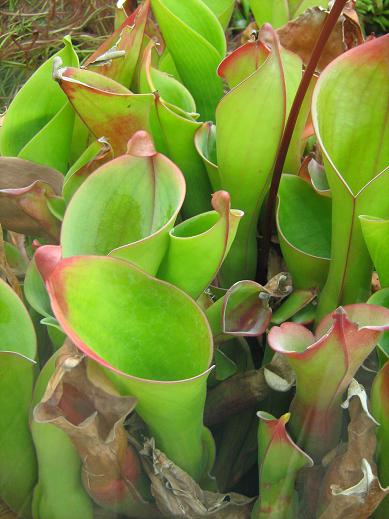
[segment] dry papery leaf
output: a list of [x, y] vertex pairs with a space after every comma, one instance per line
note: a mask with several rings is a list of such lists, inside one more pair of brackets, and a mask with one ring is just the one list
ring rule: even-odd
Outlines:
[[221, 494], [202, 490], [198, 484], [185, 472], [168, 459], [164, 453], [155, 448], [153, 439], [146, 441], [141, 452], [143, 465], [151, 481], [152, 493], [156, 500], [158, 507], [165, 516], [171, 518], [179, 518], [196, 519], [207, 517], [214, 519], [249, 519], [254, 500], [235, 493]]
[[368, 519], [384, 498], [389, 492], [389, 488], [383, 489], [376, 475], [376, 466], [374, 462], [374, 458], [376, 447], [376, 428], [378, 424], [369, 412], [367, 395], [363, 387], [354, 379], [349, 387], [347, 398], [342, 407], [349, 410], [350, 420], [348, 428], [348, 441], [345, 451], [332, 460], [327, 470], [323, 484], [323, 492], [320, 509], [325, 511], [318, 517], [322, 519]]
[[[285, 48], [299, 55], [303, 61], [304, 65], [307, 65], [322, 28], [329, 13], [329, 11], [319, 7], [314, 7], [308, 9], [299, 16], [278, 29], [276, 31], [279, 37], [281, 45]], [[322, 71], [326, 66], [338, 56], [348, 50], [364, 42], [363, 35], [354, 6], [355, 2], [349, 1], [338, 20], [324, 48], [317, 67], [318, 72]], [[241, 44], [245, 44], [253, 38], [258, 28], [257, 23], [250, 23], [241, 36]]]
[[[312, 52], [329, 12], [319, 7], [314, 7], [308, 9], [298, 17], [277, 30], [278, 35], [282, 46], [287, 49], [299, 55], [306, 66], [309, 61]], [[357, 21], [358, 17], [353, 9], [353, 5], [349, 2], [342, 14], [339, 18], [324, 48], [317, 67], [318, 72], [322, 70], [332, 61], [338, 56], [351, 48], [363, 43], [363, 37], [360, 25]]]
[[128, 444], [128, 437], [124, 425], [125, 418], [135, 408], [136, 398], [119, 396], [113, 387], [95, 363], [87, 361], [70, 341], [66, 341], [59, 354], [55, 371], [49, 382], [42, 400], [34, 409], [33, 417], [36, 422], [53, 424], [62, 430], [69, 436], [83, 461], [82, 474], [84, 486], [95, 502], [103, 506], [109, 506], [125, 514], [127, 505], [131, 512], [130, 517], [137, 517], [133, 510], [137, 503], [142, 507], [149, 506], [144, 497], [142, 490], [148, 489], [149, 483], [142, 469], [139, 457], [134, 448]]
[[280, 272], [272, 277], [267, 283], [264, 287], [265, 291], [273, 298], [278, 299], [287, 297], [291, 293], [293, 289], [292, 279], [291, 275], [287, 272]]

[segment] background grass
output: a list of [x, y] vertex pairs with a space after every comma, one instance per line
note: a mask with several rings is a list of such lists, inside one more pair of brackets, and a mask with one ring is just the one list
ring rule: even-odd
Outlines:
[[362, 19], [367, 34], [375, 33], [377, 35], [383, 34], [389, 32], [389, 0], [357, 0], [356, 8]]
[[0, 106], [6, 106], [19, 88], [44, 60], [62, 47], [62, 39], [65, 35], [70, 34], [81, 61], [99, 45], [106, 35], [113, 31], [114, 1], [107, 0], [0, 0]]

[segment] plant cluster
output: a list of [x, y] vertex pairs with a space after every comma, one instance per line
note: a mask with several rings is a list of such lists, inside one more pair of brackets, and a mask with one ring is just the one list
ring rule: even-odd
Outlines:
[[40, 66], [9, 105], [0, 132], [0, 508], [25, 519], [161, 518], [292, 519], [386, 519], [389, 515], [389, 213], [388, 36], [364, 40], [353, 6], [337, 0], [331, 10], [310, 1], [241, 2], [242, 10], [251, 8], [259, 28], [240, 46], [230, 25], [236, 2], [232, 0], [147, 0], [117, 3], [114, 32], [81, 64], [68, 36], [62, 49]]

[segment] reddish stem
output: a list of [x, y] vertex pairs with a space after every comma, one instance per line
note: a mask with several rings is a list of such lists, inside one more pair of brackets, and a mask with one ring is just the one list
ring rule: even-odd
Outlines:
[[324, 48], [331, 33], [347, 1], [348, 0], [336, 0], [328, 16], [325, 21], [298, 89], [289, 114], [276, 159], [274, 167], [273, 176], [265, 211], [264, 224], [261, 251], [259, 258], [258, 271], [257, 279], [262, 283], [266, 283], [267, 279], [267, 271], [270, 248], [270, 243], [274, 221], [277, 194], [286, 157], [300, 109]]

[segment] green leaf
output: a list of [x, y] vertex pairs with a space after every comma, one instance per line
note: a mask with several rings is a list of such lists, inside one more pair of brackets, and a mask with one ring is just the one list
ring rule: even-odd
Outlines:
[[173, 226], [185, 196], [185, 183], [181, 173], [171, 161], [155, 151], [147, 132], [139, 132], [129, 141], [127, 154], [108, 162], [86, 180], [73, 197], [66, 212], [62, 228], [61, 239], [63, 257], [82, 255], [111, 255], [131, 261], [151, 273], [156, 273], [168, 247], [169, 233]]
[[96, 72], [111, 78], [129, 88], [133, 82], [137, 63], [141, 52], [145, 29], [150, 7], [150, 1], [146, 0], [138, 8], [115, 32], [109, 39], [110, 45], [108, 49], [106, 41], [87, 61], [84, 65]]
[[[384, 366], [378, 373], [373, 383], [371, 394], [371, 398], [372, 414], [379, 424], [377, 431], [377, 445], [378, 473], [380, 480], [383, 486], [389, 486], [389, 467], [387, 461], [387, 455], [389, 447], [389, 361]], [[386, 497], [374, 514], [374, 519], [387, 519], [389, 512], [389, 497]]]
[[257, 336], [263, 334], [270, 322], [271, 314], [271, 309], [268, 304], [270, 296], [262, 286], [252, 281], [241, 281], [231, 287], [224, 298], [222, 314], [222, 329], [223, 333], [235, 336]]
[[301, 106], [299, 112], [288, 150], [283, 169], [283, 173], [294, 174], [299, 174], [299, 173], [303, 159], [304, 151], [307, 140], [305, 133], [306, 127], [308, 123], [311, 110], [312, 98], [317, 79], [314, 75], [310, 83]]
[[112, 146], [115, 156], [120, 155], [125, 152], [128, 140], [133, 136], [136, 131], [149, 129], [149, 122], [150, 112], [153, 102], [153, 94], [134, 94], [119, 83], [107, 77], [88, 70], [68, 67], [64, 68], [56, 67], [54, 74], [56, 79], [67, 96], [73, 107], [92, 133], [97, 139], [103, 137], [107, 139]]
[[151, 40], [144, 52], [141, 65], [140, 76], [140, 89], [142, 93], [149, 93], [158, 92], [158, 95], [163, 103], [176, 107], [185, 112], [183, 115], [189, 118], [193, 115], [197, 115], [195, 102], [191, 94], [183, 84], [176, 79], [172, 75], [162, 71], [157, 68], [156, 60], [160, 64], [161, 60], [157, 52], [157, 48], [155, 42]]
[[222, 61], [218, 68], [218, 73], [227, 83], [231, 90], [258, 70], [265, 62], [269, 55], [269, 50], [262, 40], [258, 38], [254, 41], [251, 41], [239, 47]]
[[[100, 257], [73, 257], [60, 262], [47, 277], [47, 285], [56, 318], [73, 342], [86, 354], [106, 368], [106, 372], [122, 393], [135, 396], [138, 400], [137, 411], [147, 425], [158, 446], [173, 461], [198, 481], [212, 463], [211, 454], [204, 446], [203, 441], [210, 436], [204, 429], [202, 421], [206, 390], [206, 382], [213, 353], [211, 332], [205, 315], [190, 297], [174, 286], [150, 276], [129, 263], [114, 258]], [[45, 261], [43, 247], [40, 260]]]
[[31, 518], [31, 495], [36, 479], [36, 459], [28, 424], [30, 404], [34, 380], [34, 360], [36, 356], [36, 338], [33, 325], [26, 309], [18, 297], [4, 281], [0, 280], [0, 406], [1, 410], [0, 433], [0, 497], [16, 512], [24, 517]]
[[362, 215], [359, 216], [362, 229], [363, 236], [370, 254], [371, 258], [376, 269], [379, 277], [381, 287], [384, 288], [389, 287], [389, 264], [388, 260], [389, 256], [389, 219], [384, 220], [378, 217], [373, 217]]
[[101, 165], [113, 158], [113, 152], [111, 146], [105, 138], [101, 138], [92, 142], [72, 166], [66, 174], [63, 186], [62, 194], [67, 204], [76, 191], [90, 174]]
[[[368, 299], [368, 303], [383, 307], [389, 309], [389, 288], [385, 288], [376, 292]], [[389, 331], [384, 332], [377, 345], [381, 354], [379, 357], [381, 368], [388, 358], [389, 360]]]
[[49, 327], [54, 328], [61, 332], [63, 333], [61, 328], [58, 322], [54, 317], [50, 316], [48, 317], [42, 318], [40, 322], [45, 325]]
[[47, 332], [52, 343], [54, 350], [55, 351], [62, 347], [66, 338], [66, 336], [60, 326], [58, 322], [54, 317], [51, 316], [41, 319], [40, 323], [47, 327]]
[[64, 105], [40, 131], [32, 137], [19, 153], [18, 157], [51, 167], [65, 173], [69, 166], [69, 158], [72, 144], [75, 115], [74, 111], [70, 103], [66, 102]]
[[210, 209], [210, 202], [212, 190], [205, 168], [194, 146], [194, 136], [200, 125], [198, 122], [188, 119], [177, 113], [170, 107], [162, 102], [157, 97], [156, 102], [156, 109], [159, 126], [157, 129], [153, 129], [153, 133], [156, 143], [156, 148], [162, 150], [181, 170], [185, 177], [187, 188], [187, 196], [184, 202], [183, 208], [183, 212], [186, 217], [194, 216]]
[[342, 426], [342, 415], [341, 404], [343, 395], [357, 371], [379, 341], [383, 331], [389, 329], [389, 310], [370, 304], [357, 304], [338, 308], [332, 315], [326, 316], [319, 325], [315, 335], [301, 324], [285, 323], [278, 327], [272, 327], [268, 337], [269, 345], [275, 351], [285, 356], [296, 374], [296, 393], [290, 408], [291, 413], [290, 430], [298, 444], [317, 461], [338, 444]]
[[59, 196], [54, 196], [50, 198], [49, 198], [47, 202], [47, 205], [49, 209], [52, 214], [57, 220], [61, 221], [63, 220], [66, 207], [65, 199]]
[[115, 29], [113, 33], [107, 38], [103, 42], [85, 61], [82, 66], [86, 67], [92, 63], [100, 56], [105, 53], [109, 52], [115, 45], [120, 37], [122, 30], [126, 27], [131, 28], [134, 24], [135, 17], [139, 14], [139, 8], [134, 10], [128, 17], [127, 13], [128, 5], [123, 5], [127, 3], [126, 0], [119, 8], [117, 4], [117, 10], [121, 10], [123, 15], [119, 17], [123, 20], [117, 28], [115, 19]]
[[165, 47], [158, 61], [158, 69], [162, 72], [166, 73], [182, 83], [182, 82], [171, 54], [167, 48]]
[[34, 256], [29, 265], [26, 274], [23, 287], [25, 296], [31, 307], [41, 315], [45, 317], [52, 317], [52, 312], [49, 297], [42, 278], [36, 266], [35, 258]]
[[302, 310], [307, 307], [317, 295], [315, 290], [295, 290], [277, 309], [272, 316], [271, 322], [275, 324], [280, 324], [295, 316]]
[[4, 251], [7, 263], [13, 270], [17, 277], [24, 277], [28, 266], [28, 259], [24, 252], [16, 246], [10, 242], [4, 241]]
[[[67, 99], [52, 79], [53, 62], [55, 58], [61, 59], [66, 66], [78, 66], [78, 58], [74, 51], [70, 38], [66, 37], [64, 41], [65, 47], [54, 56], [50, 58], [35, 72], [15, 97], [7, 111], [0, 134], [0, 154], [6, 156], [17, 156], [33, 138], [40, 139], [37, 135], [41, 131], [45, 134], [46, 142], [50, 141], [60, 147], [66, 144], [68, 136], [67, 132], [69, 128], [63, 129], [59, 134], [57, 125], [51, 121], [67, 104]], [[54, 124], [53, 129], [54, 133], [49, 129], [50, 124]], [[40, 155], [40, 159], [45, 158]]]
[[315, 301], [314, 301], [301, 309], [291, 318], [292, 322], [303, 324], [307, 326], [313, 323], [315, 319], [316, 315], [317, 302]]
[[279, 199], [276, 218], [281, 249], [289, 271], [292, 275], [295, 288], [305, 290], [322, 287], [326, 280], [329, 267], [331, 232], [331, 200], [317, 194], [311, 186], [298, 176], [284, 174], [281, 179], [278, 195]]
[[250, 0], [250, 6], [257, 24], [261, 27], [265, 23], [270, 23], [275, 29], [287, 23], [289, 19], [289, 11], [288, 0]]
[[171, 54], [179, 74], [184, 84], [193, 95], [202, 120], [213, 120], [216, 106], [223, 94], [223, 88], [221, 80], [216, 75], [217, 66], [224, 56], [226, 51], [226, 42], [222, 27], [213, 12], [200, 0], [187, 0], [183, 2], [179, 0], [151, 0], [152, 9], [161, 30], [168, 49]]
[[[158, 94], [155, 95], [155, 102], [151, 116], [151, 122], [152, 132], [157, 150], [166, 155], [180, 168], [185, 177], [187, 188], [187, 196], [184, 202], [183, 213], [187, 218], [210, 210], [211, 188], [205, 168], [195, 148], [194, 137], [201, 123], [195, 121], [192, 115], [181, 109], [185, 107], [195, 110], [194, 102], [188, 91], [173, 78], [166, 80], [168, 76], [157, 71], [158, 75], [153, 74], [152, 59], [153, 43], [146, 50], [142, 64], [141, 75], [141, 89], [146, 92], [158, 90]], [[175, 106], [170, 102], [181, 103]]]
[[312, 7], [320, 6], [326, 9], [328, 8], [328, 0], [289, 0], [289, 6], [291, 14], [290, 18], [294, 18], [298, 16], [308, 9]]
[[243, 213], [237, 210], [231, 210], [229, 194], [220, 190], [212, 196], [212, 204], [215, 210], [211, 212], [201, 214], [179, 224], [169, 234], [169, 248], [158, 272], [158, 277], [174, 284], [196, 299], [208, 286], [216, 276], [228, 252], [235, 237], [238, 226]]
[[258, 432], [258, 460], [260, 480], [259, 491], [259, 498], [252, 515], [252, 519], [290, 518], [297, 517], [298, 511], [298, 500], [295, 488], [296, 479], [300, 470], [313, 466], [313, 460], [296, 445], [286, 430], [286, 425], [290, 418], [290, 414], [285, 414], [278, 419], [264, 411], [256, 413], [260, 420]]
[[88, 146], [89, 139], [90, 137], [90, 133], [88, 128], [76, 113], [74, 122], [72, 140], [71, 148], [69, 158], [69, 164], [73, 164], [81, 155], [85, 151]]
[[221, 189], [221, 183], [217, 164], [216, 149], [216, 126], [211, 123], [205, 123], [195, 132], [195, 145], [198, 155], [200, 156], [207, 171], [208, 177], [213, 190], [217, 191]]
[[2, 280], [0, 280], [1, 312], [0, 311], [1, 341], [0, 352], [14, 352], [29, 359], [35, 359], [36, 355], [36, 339], [33, 325], [26, 309], [21, 301], [12, 289]]
[[227, 28], [233, 12], [235, 5], [235, 0], [202, 0], [212, 11], [216, 15], [224, 29]]
[[[221, 187], [230, 193], [233, 206], [240, 208], [246, 214], [240, 226], [234, 243], [223, 267], [222, 271], [228, 285], [242, 278], [254, 279], [257, 261], [257, 224], [261, 207], [270, 184], [273, 165], [283, 130], [286, 114], [301, 77], [301, 60], [284, 51], [281, 56], [277, 37], [271, 29], [266, 28], [266, 36], [272, 40], [272, 48], [266, 60], [261, 64], [264, 44], [252, 47], [258, 54], [258, 68], [245, 79], [237, 84], [222, 100], [218, 106], [216, 115], [217, 123], [217, 154]], [[227, 58], [229, 65], [227, 69], [231, 70], [232, 62], [236, 62], [236, 70], [247, 70], [247, 65], [240, 67], [241, 62], [247, 63], [247, 55], [238, 49]], [[219, 69], [219, 74], [226, 70], [224, 62]]]
[[270, 323], [272, 315], [272, 310], [269, 304], [270, 298], [279, 299], [286, 297], [292, 291], [290, 275], [280, 273], [263, 286], [251, 280], [243, 280], [236, 283], [219, 299], [215, 303], [208, 307], [206, 313], [211, 326], [215, 341], [222, 342], [229, 340], [235, 336], [258, 336], [264, 333]]
[[328, 279], [319, 299], [318, 316], [324, 315], [339, 305], [367, 300], [370, 289], [372, 263], [363, 238], [359, 215], [366, 214], [384, 219], [389, 218], [389, 169], [386, 164], [389, 153], [389, 127], [387, 123], [387, 99], [389, 95], [389, 84], [387, 80], [389, 57], [385, 51], [389, 40], [389, 34], [358, 46], [340, 56], [327, 67], [317, 83], [313, 99], [313, 120], [316, 133], [323, 152], [325, 169], [332, 196], [332, 228], [331, 261]]
[[215, 354], [215, 377], [217, 381], [222, 381], [227, 379], [236, 374], [238, 370], [237, 366], [234, 361], [229, 358], [222, 350], [218, 348]]

